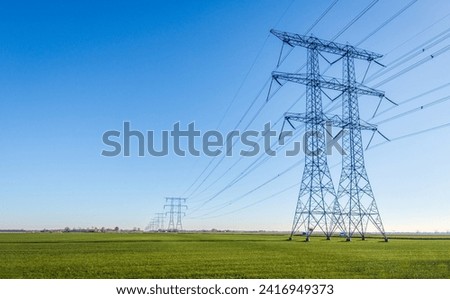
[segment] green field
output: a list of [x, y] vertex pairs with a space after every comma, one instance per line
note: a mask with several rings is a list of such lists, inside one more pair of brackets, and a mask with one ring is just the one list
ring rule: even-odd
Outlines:
[[380, 239], [370, 238], [364, 241], [356, 239], [349, 243], [338, 237], [328, 241], [321, 237], [313, 237], [311, 242], [304, 242], [300, 236], [293, 241], [287, 241], [287, 235], [246, 234], [190, 234], [186, 233], [172, 234], [155, 233], [151, 234], [91, 233], [2, 233], [0, 237], [0, 278], [450, 278], [450, 238], [400, 237], [391, 240], [387, 243]]

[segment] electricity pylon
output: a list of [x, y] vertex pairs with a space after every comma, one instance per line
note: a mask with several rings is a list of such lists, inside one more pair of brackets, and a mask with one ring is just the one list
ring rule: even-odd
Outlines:
[[323, 112], [322, 107], [321, 89], [318, 81], [320, 77], [319, 64], [319, 52], [317, 47], [307, 47], [307, 73], [303, 82], [294, 80], [289, 74], [285, 73], [274, 72], [273, 77], [276, 81], [283, 80], [306, 84], [306, 111], [305, 118], [299, 121], [305, 122], [305, 136], [304, 140], [305, 164], [296, 208], [293, 221], [290, 238], [292, 238], [295, 232], [302, 228], [306, 235], [306, 240], [309, 241], [311, 233], [317, 228], [321, 230], [329, 240], [333, 231], [333, 209], [336, 205], [336, 194], [327, 162], [326, 154], [325, 129], [322, 119]]
[[158, 224], [156, 219], [152, 219], [148, 224], [145, 229], [147, 231], [157, 231], [158, 229]]
[[347, 241], [350, 241], [352, 237], [357, 231], [364, 241], [368, 229], [369, 221], [381, 233], [386, 241], [388, 241], [371, 186], [365, 167], [364, 158], [364, 151], [361, 133], [360, 120], [358, 102], [358, 95], [355, 91], [356, 81], [354, 59], [349, 55], [345, 55], [343, 62], [343, 84], [347, 87], [343, 94], [342, 116], [343, 120], [346, 124], [347, 133], [343, 137], [343, 148], [347, 155], [343, 155], [342, 160], [342, 169], [338, 192], [338, 200], [346, 203], [343, 206], [343, 213], [346, 229], [346, 233]]
[[[301, 224], [306, 224], [306, 241], [317, 226], [324, 232], [328, 239], [338, 227], [346, 232], [348, 242], [357, 231], [364, 240], [369, 222], [387, 239], [381, 219], [364, 165], [364, 152], [362, 143], [361, 130], [364, 129], [379, 133], [376, 126], [359, 120], [358, 94], [378, 96], [380, 100], [385, 98], [384, 92], [373, 89], [356, 82], [354, 59], [360, 59], [377, 63], [376, 59], [381, 58], [382, 55], [348, 45], [327, 41], [313, 37], [272, 30], [271, 33], [290, 46], [300, 46], [308, 49], [307, 74], [298, 74], [273, 72], [272, 76], [278, 83], [282, 80], [305, 84], [307, 88], [306, 107], [306, 114], [286, 114], [285, 119], [289, 122], [293, 120], [301, 121], [306, 123], [306, 134], [312, 134], [307, 141], [305, 149], [312, 146], [317, 152], [319, 158], [311, 158], [305, 151], [305, 167], [301, 185], [291, 233], [291, 238]], [[334, 192], [326, 160], [326, 144], [322, 142], [325, 122], [341, 128], [343, 132], [343, 145], [342, 170], [337, 196]], [[343, 59], [343, 77], [342, 81], [336, 78], [325, 78], [319, 74], [318, 55], [324, 56], [320, 52], [332, 53], [341, 57], [332, 63]], [[336, 115], [328, 116], [323, 114], [321, 100], [322, 88], [332, 89], [342, 92], [342, 118]], [[334, 195], [334, 200], [326, 200], [327, 194]], [[345, 201], [344, 205], [340, 205], [341, 201]]]
[[165, 213], [156, 213], [155, 226], [156, 230], [164, 230], [164, 223]]
[[[165, 215], [169, 214], [169, 219], [168, 230], [171, 231], [180, 231], [183, 229], [182, 224], [182, 216], [186, 214], [183, 211], [183, 209], [187, 209], [187, 205], [183, 204], [186, 202], [186, 198], [170, 197], [166, 197], [166, 203], [170, 203], [164, 206], [164, 208], [169, 207], [169, 211], [165, 213], [167, 214]], [[177, 216], [176, 225], [175, 224], [174, 220], [174, 216], [175, 212]]]

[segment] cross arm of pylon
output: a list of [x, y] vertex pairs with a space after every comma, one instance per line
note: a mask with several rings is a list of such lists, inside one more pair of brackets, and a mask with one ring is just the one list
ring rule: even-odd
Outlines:
[[362, 49], [360, 49], [350, 45], [342, 44], [331, 41], [328, 41], [311, 36], [307, 36], [291, 33], [271, 29], [270, 32], [282, 41], [287, 44], [293, 47], [298, 46], [308, 48], [315, 48], [320, 51], [336, 54], [342, 56], [346, 55], [352, 58], [360, 59], [369, 61], [373, 61], [382, 57], [383, 55]]
[[351, 124], [341, 119], [341, 117], [337, 115], [328, 115], [323, 113], [319, 115], [314, 116], [310, 116], [304, 113], [294, 113], [288, 112], [284, 114], [285, 121], [295, 121], [305, 123], [309, 123], [322, 125], [328, 123], [335, 127], [347, 129], [351, 128], [352, 129], [359, 129], [364, 130], [377, 131], [377, 126], [373, 124], [368, 123], [364, 121], [360, 121], [359, 124]]
[[165, 197], [166, 201], [176, 200], [176, 201], [180, 200], [182, 201], [186, 201], [186, 198], [172, 197]]
[[277, 82], [281, 84], [280, 80], [281, 81], [287, 81], [306, 85], [309, 84], [316, 84], [323, 88], [335, 90], [343, 92], [346, 91], [350, 88], [352, 93], [353, 92], [364, 95], [368, 95], [380, 97], [380, 98], [384, 97], [384, 92], [382, 91], [371, 88], [359, 83], [354, 82], [351, 86], [335, 78], [327, 78], [321, 75], [317, 75], [311, 76], [307, 74], [302, 74], [279, 72], [272, 72], [272, 76]]

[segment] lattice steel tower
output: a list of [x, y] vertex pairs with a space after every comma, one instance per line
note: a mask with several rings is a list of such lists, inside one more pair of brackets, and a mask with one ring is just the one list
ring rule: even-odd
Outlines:
[[164, 223], [165, 213], [158, 213], [154, 214], [156, 215], [156, 230], [162, 230], [166, 229], [164, 227]]
[[[358, 94], [377, 96], [383, 98], [384, 92], [372, 89], [356, 82], [355, 75], [354, 58], [375, 62], [381, 55], [351, 46], [306, 36], [273, 30], [270, 32], [290, 46], [300, 46], [308, 49], [307, 74], [298, 74], [273, 72], [272, 76], [276, 81], [283, 80], [304, 84], [307, 88], [306, 99], [306, 113], [286, 113], [284, 119], [300, 121], [306, 123], [306, 134], [311, 138], [304, 138], [305, 145], [305, 166], [291, 233], [291, 238], [298, 229], [304, 226], [307, 240], [317, 226], [329, 238], [337, 228], [344, 230], [349, 241], [356, 231], [364, 238], [370, 221], [387, 241], [384, 229], [365, 168], [361, 133], [362, 129], [377, 132], [377, 126], [361, 121], [359, 117]], [[325, 131], [324, 126], [327, 122], [342, 129], [344, 133], [343, 144], [342, 172], [337, 196], [334, 190], [326, 158], [326, 145], [324, 141]], [[341, 56], [335, 62], [343, 59], [343, 81], [336, 78], [326, 78], [320, 75], [318, 61], [318, 56], [321, 51]], [[322, 112], [322, 87], [342, 92], [342, 118], [336, 115], [328, 116]], [[308, 155], [309, 149], [313, 149], [313, 155]]]
[[325, 130], [323, 118], [319, 63], [319, 51], [317, 46], [313, 43], [307, 43], [301, 46], [307, 47], [307, 73], [302, 76], [302, 81], [294, 74], [275, 72], [272, 75], [275, 80], [281, 80], [290, 81], [306, 85], [306, 112], [304, 117], [295, 120], [305, 122], [305, 135], [303, 148], [305, 153], [305, 165], [292, 226], [290, 238], [292, 238], [295, 232], [302, 228], [306, 234], [306, 240], [309, 241], [311, 233], [317, 228], [324, 233], [328, 240], [331, 236], [335, 222], [333, 210], [340, 208], [336, 201], [336, 194], [327, 162], [327, 154], [325, 138]]
[[342, 210], [345, 223], [347, 240], [350, 241], [352, 237], [357, 231], [360, 235], [364, 241], [366, 235], [369, 223], [372, 223], [377, 230], [381, 233], [387, 242], [387, 238], [384, 228], [365, 167], [364, 158], [364, 151], [361, 130], [358, 101], [358, 94], [354, 88], [357, 86], [355, 72], [354, 59], [351, 55], [345, 54], [343, 61], [343, 84], [347, 87], [343, 94], [342, 117], [346, 125], [347, 132], [343, 137], [343, 148], [346, 153], [342, 158], [342, 169], [338, 192], [338, 200], [345, 203]]
[[[186, 198], [170, 197], [166, 197], [166, 202], [170, 204], [164, 206], [164, 208], [169, 207], [169, 212], [166, 212], [166, 214], [169, 214], [169, 219], [168, 230], [171, 231], [180, 231], [183, 229], [182, 224], [182, 216], [186, 214], [183, 211], [183, 209], [187, 209], [187, 205], [183, 204], [186, 202]], [[176, 225], [174, 221], [174, 216], [175, 212], [177, 216]]]

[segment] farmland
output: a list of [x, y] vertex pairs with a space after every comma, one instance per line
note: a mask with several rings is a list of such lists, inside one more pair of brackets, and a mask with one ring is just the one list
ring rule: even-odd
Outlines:
[[261, 234], [181, 233], [177, 234], [163, 233], [20, 233], [2, 233], [0, 237], [0, 278], [450, 278], [450, 237], [401, 236], [392, 238], [388, 243], [376, 238], [368, 238], [365, 242], [355, 238], [352, 242], [345, 242], [343, 238], [336, 237], [327, 242], [323, 237], [313, 237], [311, 242], [304, 242], [301, 236], [289, 242], [286, 235], [276, 234]]

